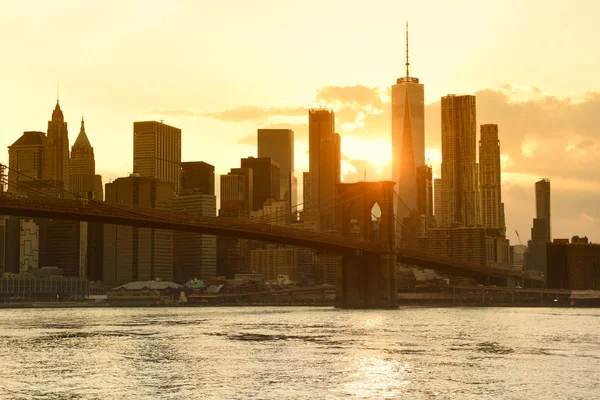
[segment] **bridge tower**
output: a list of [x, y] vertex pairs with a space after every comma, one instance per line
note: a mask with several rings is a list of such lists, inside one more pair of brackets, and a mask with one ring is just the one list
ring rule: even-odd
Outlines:
[[[396, 255], [394, 251], [395, 236], [394, 197], [394, 181], [382, 181], [380, 182], [361, 182], [336, 185], [336, 198], [341, 200], [336, 207], [336, 221], [338, 234], [344, 236], [367, 241], [377, 241], [380, 245], [380, 251], [367, 253], [358, 251], [344, 254], [336, 276], [336, 307], [345, 308], [397, 308]], [[374, 222], [372, 212], [376, 203], [379, 207], [381, 215], [378, 219], [378, 223]]]

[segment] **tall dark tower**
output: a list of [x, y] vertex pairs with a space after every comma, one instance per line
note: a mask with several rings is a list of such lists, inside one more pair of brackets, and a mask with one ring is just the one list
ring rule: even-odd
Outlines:
[[87, 198], [92, 194], [94, 198], [98, 198], [95, 192], [95, 164], [94, 151], [85, 132], [85, 127], [83, 117], [82, 119], [80, 132], [71, 150], [70, 169], [70, 188], [72, 192], [77, 193]]
[[43, 179], [50, 182], [56, 186], [68, 190], [70, 189], [70, 180], [69, 145], [67, 124], [64, 120], [63, 114], [58, 101], [52, 115], [52, 119], [48, 122], [48, 126], [44, 167], [42, 173]]

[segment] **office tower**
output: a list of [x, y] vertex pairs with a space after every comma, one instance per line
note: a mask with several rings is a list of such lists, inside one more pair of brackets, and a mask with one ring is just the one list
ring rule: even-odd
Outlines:
[[101, 175], [97, 174], [94, 177], [94, 189], [95, 199], [99, 201], [103, 201], [104, 199], [104, 188], [102, 183], [102, 179]]
[[341, 182], [341, 138], [335, 131], [335, 116], [332, 110], [321, 108], [309, 110], [309, 161], [310, 183], [310, 201], [304, 203], [304, 209], [311, 212], [305, 212], [304, 220], [310, 219], [314, 221], [317, 230], [335, 230], [335, 185]]
[[417, 210], [425, 222], [425, 228], [429, 228], [431, 226], [433, 217], [433, 191], [432, 170], [431, 166], [424, 165], [417, 168]]
[[335, 214], [336, 209], [335, 205], [336, 185], [341, 182], [341, 139], [339, 134], [336, 133], [328, 137], [322, 138], [320, 144], [320, 158], [319, 162], [320, 168], [319, 172], [318, 201], [319, 225], [321, 231], [332, 231], [336, 229]]
[[[103, 280], [106, 285], [114, 286], [134, 281], [154, 280], [158, 278], [168, 281], [173, 279], [173, 232], [169, 230], [150, 228], [133, 227], [108, 224], [104, 225], [104, 262]], [[142, 177], [134, 173], [131, 176], [117, 179], [105, 185], [105, 203], [146, 208], [172, 209], [174, 188], [172, 183], [161, 181], [154, 178]]]
[[[174, 271], [175, 281], [182, 284], [194, 278], [205, 280], [213, 278], [217, 275], [217, 243], [216, 236], [187, 232], [175, 231], [173, 235]], [[216, 216], [216, 196], [202, 193], [199, 189], [183, 189], [173, 200], [173, 210], [189, 214], [192, 219], [196, 216]]]
[[0, 276], [2, 276], [5, 271], [6, 261], [6, 236], [8, 216], [0, 216]]
[[280, 199], [280, 167], [278, 162], [269, 157], [259, 158], [250, 157], [241, 159], [241, 168], [250, 168], [253, 172], [253, 187], [252, 212], [262, 208], [265, 201], [269, 199]]
[[421, 250], [428, 253], [452, 258], [470, 264], [486, 265], [486, 239], [485, 230], [480, 227], [443, 227], [429, 230], [427, 235], [419, 238]]
[[161, 181], [171, 183], [173, 186], [175, 193], [179, 192], [181, 185], [181, 130], [163, 123], [154, 121], [146, 121], [144, 122], [134, 122], [134, 160], [133, 171], [141, 177], [155, 178]]
[[71, 191], [80, 195], [86, 198], [92, 198], [96, 199], [102, 195], [96, 192], [96, 184], [94, 150], [90, 143], [85, 131], [84, 121], [82, 117], [80, 132], [71, 150], [70, 169], [70, 179]]
[[[226, 175], [221, 175], [220, 180], [220, 203], [219, 217], [228, 218], [236, 218], [247, 219], [252, 211], [253, 183], [253, 170], [250, 168], [234, 168]], [[229, 278], [233, 278], [235, 274], [248, 271], [248, 259], [247, 261], [248, 240], [231, 237], [217, 236], [217, 275]]]
[[44, 267], [53, 267], [62, 268], [64, 276], [71, 277], [87, 277], [88, 263], [88, 223], [83, 221], [76, 221], [52, 219], [54, 220], [39, 220], [40, 242], [40, 264]]
[[552, 243], [548, 243], [546, 248], [547, 256], [547, 288], [552, 289], [583, 290], [600, 290], [600, 245], [590, 243], [585, 237], [581, 238], [574, 236], [569, 244], [568, 239], [564, 240], [556, 239]]
[[550, 189], [550, 181], [547, 179], [543, 179], [535, 183], [536, 209], [536, 217], [545, 221], [546, 229], [545, 227], [546, 236], [545, 238], [546, 242], [551, 242], [551, 212]]
[[424, 85], [419, 83], [419, 79], [410, 76], [408, 52], [408, 23], [406, 29], [406, 69], [405, 76], [397, 79], [396, 84], [392, 86], [391, 98], [392, 116], [392, 179], [396, 184], [394, 189], [402, 199], [395, 197], [394, 212], [398, 218], [397, 233], [401, 232], [401, 221], [410, 215], [412, 211], [418, 209], [417, 198], [417, 169], [425, 165], [424, 118]]
[[182, 179], [181, 189], [197, 189], [201, 193], [209, 195], [214, 195], [215, 189], [215, 169], [213, 165], [201, 161], [199, 162], [181, 162], [181, 168], [182, 174], [181, 181]]
[[434, 210], [436, 222], [439, 226], [441, 223], [443, 218], [442, 213], [442, 188], [443, 186], [441, 178], [434, 178]]
[[44, 163], [44, 158], [46, 146], [46, 134], [42, 132], [29, 131], [23, 133], [23, 135], [8, 148], [9, 157], [8, 186], [7, 190], [10, 192], [22, 191], [21, 185], [35, 185], [35, 179], [42, 179]]
[[19, 269], [19, 274], [23, 274], [30, 273], [39, 268], [39, 226], [32, 220], [22, 220], [20, 222], [19, 249], [19, 258], [20, 262]]
[[478, 179], [476, 153], [476, 97], [471, 95], [447, 95], [441, 99], [442, 139], [442, 212], [443, 216], [442, 225], [447, 226], [458, 224], [467, 227], [477, 226], [480, 222], [478, 205], [479, 199], [479, 193], [477, 185]]
[[[59, 188], [69, 190], [70, 188], [69, 179], [70, 173], [69, 148], [69, 144], [67, 124], [64, 120], [63, 114], [58, 101], [52, 114], [52, 118], [48, 123], [48, 128], [46, 140], [46, 148], [44, 160], [44, 165], [42, 173], [44, 180], [48, 181]], [[56, 191], [55, 193], [62, 196], [62, 192]]]
[[482, 227], [488, 229], [497, 229], [502, 236], [505, 232], [503, 206], [501, 196], [501, 176], [500, 153], [500, 146], [498, 138], [498, 125], [492, 124], [481, 125], [480, 131], [479, 154], [480, 161], [479, 166], [481, 198], [481, 205]]
[[255, 273], [259, 273], [265, 281], [274, 281], [279, 277], [285, 275], [292, 281], [296, 281], [297, 277], [297, 273], [296, 269], [297, 263], [298, 248], [294, 247], [279, 247], [270, 245], [265, 248], [255, 249], [249, 251], [249, 258], [250, 270]]
[[280, 166], [280, 199], [287, 201], [294, 211], [298, 200], [295, 196], [296, 189], [294, 184], [296, 181], [294, 175], [294, 132], [290, 129], [258, 129], [257, 133], [258, 149], [258, 158], [269, 157], [278, 162]]
[[310, 210], [309, 206], [308, 205], [310, 201], [311, 195], [311, 185], [310, 172], [305, 171], [304, 173], [303, 171], [303, 189], [302, 210], [302, 215], [306, 215]]
[[250, 214], [250, 219], [254, 221], [268, 223], [274, 225], [290, 225], [291, 221], [291, 214], [289, 204], [287, 201], [283, 200], [268, 199], [264, 204], [263, 208], [259, 210], [253, 211]]
[[527, 251], [525, 254], [525, 270], [535, 270], [545, 275], [547, 271], [547, 253], [546, 249], [547, 243], [551, 243], [550, 220], [550, 181], [545, 178], [535, 183], [536, 211], [536, 217], [533, 221], [533, 226], [531, 230], [531, 239], [528, 243]]

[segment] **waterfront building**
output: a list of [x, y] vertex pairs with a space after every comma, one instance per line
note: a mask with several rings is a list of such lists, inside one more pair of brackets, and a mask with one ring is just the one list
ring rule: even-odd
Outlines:
[[600, 290], [600, 245], [591, 243], [576, 236], [572, 238], [571, 243], [567, 240], [556, 240], [552, 243], [546, 243], [547, 261], [547, 287], [551, 289], [590, 290]]
[[182, 184], [181, 189], [197, 189], [201, 194], [214, 195], [215, 193], [215, 170], [214, 166], [205, 162], [200, 161], [196, 162], [181, 162], [181, 180]]
[[486, 234], [484, 229], [479, 227], [443, 227], [428, 230], [427, 236], [423, 236], [419, 237], [421, 250], [430, 253], [453, 258], [466, 263], [483, 265], [486, 264]]
[[441, 98], [442, 138], [442, 210], [443, 218], [441, 222], [442, 226], [450, 226], [455, 223], [467, 227], [474, 227], [480, 224], [479, 196], [478, 179], [477, 151], [476, 112], [476, 97], [471, 95], [448, 95]]
[[241, 168], [252, 169], [252, 212], [262, 208], [266, 200], [271, 199], [280, 200], [280, 167], [278, 162], [269, 157], [256, 158], [252, 157], [241, 159]]
[[[103, 280], [106, 285], [113, 286], [139, 280], [173, 280], [173, 232], [169, 230], [150, 228], [133, 227], [108, 224], [104, 225], [104, 262]], [[155, 179], [132, 174], [131, 176], [117, 179], [107, 184], [105, 188], [106, 203], [145, 208], [154, 208], [171, 210], [173, 202], [173, 184]]]
[[[173, 235], [174, 245], [174, 274], [176, 282], [184, 283], [194, 278], [204, 280], [217, 276], [217, 240], [215, 235], [209, 235], [187, 232], [175, 231]], [[183, 189], [173, 200], [173, 211], [187, 213], [192, 220], [195, 216], [216, 216], [216, 196], [204, 193], [196, 189]]]
[[172, 183], [175, 193], [178, 193], [181, 187], [181, 129], [167, 125], [161, 122], [151, 121], [145, 121], [143, 122], [134, 122], [133, 130], [134, 135], [133, 154], [133, 171], [141, 177], [154, 178], [164, 182]]
[[280, 169], [280, 195], [279, 199], [287, 201], [293, 211], [297, 204], [296, 192], [297, 194], [297, 180], [294, 175], [294, 132], [290, 129], [258, 129], [257, 134], [258, 154], [258, 158], [262, 158], [269, 157], [279, 163]]
[[287, 275], [291, 281], [296, 281], [297, 248], [293, 247], [278, 247], [274, 245], [269, 245], [265, 248], [254, 249], [249, 251], [250, 270], [255, 273], [261, 274], [265, 281], [275, 280], [279, 275]]
[[424, 112], [424, 86], [417, 78], [410, 75], [408, 52], [408, 25], [407, 23], [406, 36], [406, 71], [404, 76], [397, 79], [391, 90], [392, 136], [392, 179], [396, 184], [394, 189], [402, 199], [395, 197], [394, 212], [398, 218], [396, 232], [402, 232], [401, 224], [404, 219], [410, 217], [411, 212], [418, 209], [417, 169], [425, 165]]

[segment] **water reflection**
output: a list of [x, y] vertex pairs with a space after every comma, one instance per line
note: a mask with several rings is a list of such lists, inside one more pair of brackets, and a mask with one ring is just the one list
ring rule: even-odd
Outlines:
[[474, 399], [485, 398], [593, 398], [597, 391], [596, 383], [600, 378], [600, 321], [594, 310], [496, 309], [405, 309], [393, 312], [365, 311], [342, 311], [324, 308], [245, 308], [155, 309], [0, 310], [0, 398], [155, 399], [159, 398], [222, 399], [402, 398], [413, 399], [448, 398]]

